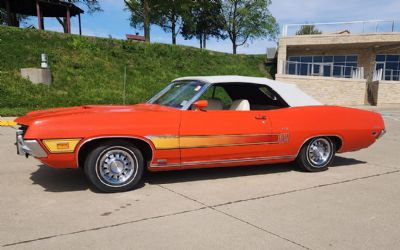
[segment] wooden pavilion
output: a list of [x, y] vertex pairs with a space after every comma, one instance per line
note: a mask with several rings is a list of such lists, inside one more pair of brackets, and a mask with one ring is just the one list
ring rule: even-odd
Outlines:
[[12, 15], [18, 14], [32, 16], [37, 16], [38, 22], [38, 29], [43, 31], [44, 27], [44, 17], [53, 17], [57, 18], [59, 22], [63, 25], [65, 33], [71, 33], [71, 17], [78, 16], [79, 24], [79, 34], [82, 35], [81, 20], [80, 16], [84, 11], [72, 3], [60, 0], [0, 0], [0, 7], [6, 11], [7, 15], [7, 24], [11, 26], [13, 25], [12, 19]]

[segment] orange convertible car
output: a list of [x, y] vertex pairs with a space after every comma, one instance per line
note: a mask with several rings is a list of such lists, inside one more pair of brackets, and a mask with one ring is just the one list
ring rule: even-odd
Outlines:
[[49, 166], [56, 168], [82, 168], [90, 182], [103, 192], [116, 192], [130, 190], [137, 186], [145, 168], [155, 171], [278, 163], [295, 161], [298, 165], [308, 171], [325, 171], [333, 161], [335, 153], [353, 151], [368, 147], [385, 133], [383, 118], [377, 113], [351, 108], [323, 105], [298, 89], [295, 85], [278, 82], [264, 78], [233, 76], [211, 76], [209, 77], [183, 77], [175, 80], [146, 103], [137, 105], [117, 106], [84, 106], [32, 112], [15, 120], [20, 126], [17, 135], [17, 146], [19, 154], [32, 156]]

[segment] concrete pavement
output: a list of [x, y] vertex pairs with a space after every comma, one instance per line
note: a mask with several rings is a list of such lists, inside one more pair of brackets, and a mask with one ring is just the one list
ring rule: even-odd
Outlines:
[[123, 249], [275, 249], [396, 249], [400, 248], [400, 181], [399, 151], [400, 147], [400, 108], [379, 108], [383, 114], [388, 132], [385, 136], [370, 148], [357, 152], [338, 155], [333, 166], [327, 172], [315, 173], [298, 172], [290, 165], [255, 166], [238, 168], [208, 169], [147, 174], [143, 187], [130, 192], [114, 194], [103, 194], [91, 189], [80, 170], [57, 170], [42, 166], [32, 158], [26, 159], [15, 154], [15, 129], [11, 127], [0, 128], [0, 185], [0, 246], [5, 249], [58, 249], [85, 248], [108, 249], [117, 247]]

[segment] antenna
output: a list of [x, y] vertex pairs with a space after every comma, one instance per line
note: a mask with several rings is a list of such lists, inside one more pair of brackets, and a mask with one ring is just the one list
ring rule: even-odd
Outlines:
[[124, 73], [123, 88], [123, 103], [125, 106], [126, 100], [126, 79], [127, 71], [127, 67], [125, 64], [124, 69]]

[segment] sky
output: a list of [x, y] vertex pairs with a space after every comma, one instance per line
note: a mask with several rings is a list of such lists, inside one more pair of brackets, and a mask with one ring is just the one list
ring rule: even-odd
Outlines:
[[[288, 0], [272, 0], [272, 4], [270, 8], [271, 13], [277, 20], [280, 26], [284, 24], [340, 22], [367, 20], [393, 20], [398, 18], [398, 12], [400, 8], [400, 0]], [[123, 0], [99, 0], [101, 6], [104, 11], [91, 14], [87, 14], [82, 15], [82, 25], [83, 35], [105, 37], [111, 37], [119, 39], [125, 39], [125, 34], [134, 34], [137, 32], [143, 36], [143, 30], [136, 30], [131, 27], [129, 21], [130, 12], [125, 9]], [[238, 53], [247, 54], [266, 54], [266, 47], [276, 47], [276, 41], [258, 39], [243, 46], [238, 48]], [[223, 40], [219, 40], [211, 38], [207, 43], [207, 49], [211, 50], [232, 53], [232, 45], [229, 39]], [[165, 33], [161, 28], [152, 25], [151, 30], [151, 42], [171, 43], [171, 33]], [[61, 25], [53, 18], [45, 18], [45, 30], [62, 31]], [[178, 44], [198, 47], [198, 41], [194, 39], [190, 40], [184, 40], [180, 35], [177, 40]], [[72, 19], [72, 33], [78, 34], [78, 21], [76, 17]], [[36, 17], [32, 17], [24, 26], [32, 25], [37, 26], [37, 21]], [[400, 20], [396, 24], [400, 30]]]

